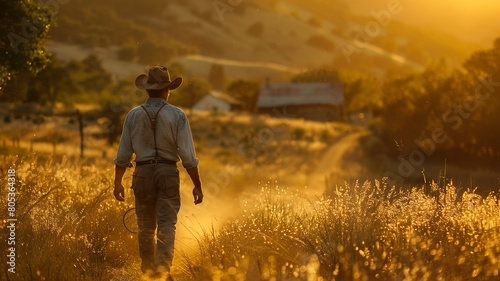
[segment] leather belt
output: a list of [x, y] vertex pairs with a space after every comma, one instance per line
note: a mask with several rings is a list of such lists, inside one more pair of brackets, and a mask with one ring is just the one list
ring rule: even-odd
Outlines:
[[142, 161], [136, 162], [136, 166], [151, 165], [161, 164], [165, 164], [176, 165], [177, 163], [177, 161], [169, 160], [162, 160], [150, 159], [152, 160]]

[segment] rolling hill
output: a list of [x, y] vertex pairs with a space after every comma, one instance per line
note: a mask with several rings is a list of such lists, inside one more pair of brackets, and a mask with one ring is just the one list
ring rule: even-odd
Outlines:
[[[438, 16], [445, 4], [433, 5], [434, 9], [426, 9], [423, 4], [400, 2], [400, 12], [392, 15], [388, 21], [384, 22], [374, 16], [373, 11], [378, 12], [387, 8], [387, 1], [360, 1], [346, 4], [343, 0], [329, 1], [312, 0], [306, 3], [294, 0], [282, 1], [271, 0], [223, 1], [201, 1], [188, 0], [180, 2], [153, 1], [140, 10], [133, 4], [114, 1], [98, 2], [102, 9], [97, 13], [93, 7], [95, 0], [85, 1], [75, 0], [62, 7], [58, 15], [59, 25], [51, 31], [51, 40], [68, 45], [79, 45], [89, 49], [102, 48], [112, 51], [111, 58], [143, 65], [155, 63], [166, 63], [178, 60], [187, 66], [189, 72], [204, 76], [212, 60], [231, 68], [228, 76], [261, 79], [268, 76], [284, 79], [295, 70], [326, 65], [336, 68], [382, 76], [389, 71], [421, 69], [430, 62], [444, 58], [452, 65], [458, 65], [473, 52], [481, 49], [491, 33], [496, 34], [496, 29], [491, 29], [482, 36], [471, 36], [437, 23], [448, 20], [455, 23], [461, 18], [457, 11], [452, 17]], [[477, 30], [489, 21], [485, 19], [470, 25], [470, 30]], [[420, 17], [425, 12], [433, 16], [429, 18]], [[261, 64], [257, 67], [249, 65], [257, 61]], [[52, 48], [54, 52], [58, 53], [58, 48]], [[66, 53], [66, 59], [72, 58]]]

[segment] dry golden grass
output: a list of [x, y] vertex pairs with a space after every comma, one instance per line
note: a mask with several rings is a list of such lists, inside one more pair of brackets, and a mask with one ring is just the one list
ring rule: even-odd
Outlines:
[[[306, 158], [321, 156], [330, 144], [344, 135], [351, 128], [296, 120], [280, 120], [248, 115], [214, 114], [193, 114], [191, 121], [201, 161], [202, 176], [205, 185], [206, 201], [200, 206], [193, 206], [187, 176], [182, 172], [183, 206], [181, 211], [173, 273], [176, 280], [281, 280], [498, 280], [500, 276], [500, 208], [497, 193], [482, 197], [471, 191], [459, 193], [452, 183], [442, 187], [434, 184], [409, 190], [396, 190], [379, 181], [339, 185], [329, 183], [323, 198], [311, 198], [306, 195], [299, 179], [314, 168], [314, 164], [302, 165]], [[19, 246], [16, 280], [140, 280], [136, 237], [129, 234], [122, 225], [122, 215], [134, 202], [128, 190], [126, 204], [115, 202], [111, 194], [113, 175], [112, 155], [80, 159], [63, 145], [74, 146], [74, 131], [68, 130], [67, 138], [53, 156], [50, 149], [30, 154], [24, 142], [20, 148], [4, 147], [0, 156], [3, 166], [15, 167], [18, 181], [16, 214], [18, 218], [17, 239]], [[21, 131], [12, 130], [7, 133], [32, 134], [28, 125]], [[1, 264], [0, 279], [6, 280], [6, 263]], [[255, 154], [240, 153], [238, 148], [242, 143], [245, 152], [255, 150]], [[6, 206], [7, 196], [1, 196], [0, 205]], [[2, 220], [0, 227], [5, 230], [7, 220]], [[265, 138], [263, 134], [271, 132], [273, 138]], [[2, 174], [0, 186], [7, 186]], [[124, 185], [130, 186], [129, 173]], [[94, 148], [96, 155], [104, 146]], [[51, 134], [41, 130], [38, 136]], [[1, 243], [0, 249], [5, 251], [6, 243]], [[2, 218], [7, 218], [4, 207]]]
[[[492, 194], [485, 198], [469, 191], [459, 195], [452, 184], [442, 187], [434, 185], [426, 192], [423, 187], [405, 191], [396, 190], [377, 182], [330, 187], [323, 198], [310, 199], [297, 190], [281, 187], [275, 182], [254, 186], [253, 196], [246, 196], [245, 205], [217, 228], [196, 228], [184, 220], [180, 227], [192, 233], [191, 252], [178, 250], [174, 271], [177, 280], [498, 280], [500, 264], [500, 208], [497, 194]], [[109, 165], [101, 161], [91, 163], [68, 161], [66, 157], [44, 159], [28, 157], [3, 156], [4, 163], [12, 163], [18, 176], [17, 197], [18, 237], [19, 248], [16, 280], [139, 280], [136, 238], [127, 233], [121, 224], [121, 215], [131, 204], [131, 197], [124, 206], [113, 201], [110, 188], [112, 184], [112, 172]], [[6, 206], [6, 197], [1, 197], [0, 204]], [[1, 227], [5, 230], [5, 219]], [[204, 212], [213, 210], [213, 206]]]
[[[125, 209], [124, 205], [113, 204], [111, 191], [112, 185], [111, 170], [101, 163], [88, 164], [63, 157], [40, 159], [35, 156], [18, 157], [14, 156], [4, 156], [2, 162], [16, 170], [16, 218], [18, 219], [16, 233], [16, 276], [8, 276], [3, 262], [2, 280], [108, 280], [112, 269], [127, 266], [127, 262], [135, 255], [134, 239], [124, 230], [120, 219]], [[6, 207], [2, 212], [2, 229], [6, 228], [7, 220]], [[7, 206], [7, 196], [1, 196], [0, 201], [1, 206]], [[1, 248], [6, 251], [7, 243], [2, 243]], [[2, 176], [2, 186], [6, 186], [4, 179]]]
[[423, 188], [415, 188], [409, 191], [401, 191], [385, 186], [383, 182], [369, 183], [332, 187], [325, 198], [305, 202], [300, 194], [280, 187], [264, 187], [255, 205], [245, 210], [240, 218], [229, 222], [220, 229], [202, 232], [199, 239], [199, 255], [194, 259], [190, 257], [185, 258], [183, 280], [498, 280], [500, 276], [500, 208], [497, 195], [492, 194], [485, 198], [468, 191], [459, 196], [454, 186], [439, 187], [433, 184], [434, 192], [426, 195]]

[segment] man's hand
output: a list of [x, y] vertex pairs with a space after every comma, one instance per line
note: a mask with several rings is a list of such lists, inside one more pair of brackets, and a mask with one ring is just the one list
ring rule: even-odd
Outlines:
[[114, 189], [113, 193], [117, 201], [124, 201], [125, 199], [125, 193], [124, 188], [121, 182], [124, 174], [126, 172], [126, 168], [125, 167], [115, 166], [115, 172]]
[[120, 201], [124, 201], [125, 199], [125, 191], [123, 185], [120, 183], [115, 183], [115, 185], [113, 193], [116, 199], [116, 200]]
[[186, 169], [195, 187], [193, 189], [194, 205], [202, 203], [203, 199], [202, 184], [199, 175], [197, 166], [192, 168]]
[[194, 187], [193, 190], [194, 204], [196, 205], [202, 203], [204, 195], [203, 194], [201, 187]]

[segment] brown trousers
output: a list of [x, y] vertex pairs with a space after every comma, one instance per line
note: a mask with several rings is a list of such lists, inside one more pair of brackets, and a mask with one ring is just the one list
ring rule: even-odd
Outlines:
[[141, 269], [144, 273], [148, 270], [154, 271], [163, 266], [167, 271], [172, 264], [174, 249], [174, 245], [177, 217], [180, 207], [180, 188], [179, 171], [175, 165], [167, 164], [158, 164], [154, 165], [147, 165], [136, 167], [133, 177], [132, 187], [135, 197], [136, 212], [138, 221], [138, 236], [140, 256], [142, 260]]

